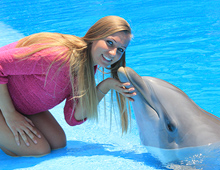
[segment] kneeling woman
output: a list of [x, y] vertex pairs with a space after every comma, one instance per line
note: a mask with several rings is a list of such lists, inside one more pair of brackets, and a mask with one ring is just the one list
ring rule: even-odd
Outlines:
[[[96, 22], [88, 31], [85, 36], [81, 38], [75, 36], [56, 33], [40, 33], [31, 35], [13, 43], [0, 48], [0, 144], [0, 148], [7, 154], [13, 156], [41, 156], [50, 153], [51, 150], [65, 147], [66, 143], [66, 137], [63, 130], [53, 116], [48, 110], [59, 104], [66, 99], [64, 110], [65, 119], [68, 124], [72, 126], [81, 124], [87, 119], [98, 119], [97, 106], [99, 102], [110, 89], [115, 90], [118, 97], [122, 132], [127, 131], [128, 125], [128, 114], [125, 102], [126, 98], [132, 101], [132, 96], [135, 96], [134, 88], [125, 88], [130, 83], [123, 83], [118, 80], [117, 75], [117, 69], [121, 66], [125, 66], [125, 51], [131, 39], [131, 30], [129, 24], [122, 18], [115, 16], [107, 16]], [[112, 77], [104, 80], [96, 86], [94, 76], [98, 65], [110, 69]]]

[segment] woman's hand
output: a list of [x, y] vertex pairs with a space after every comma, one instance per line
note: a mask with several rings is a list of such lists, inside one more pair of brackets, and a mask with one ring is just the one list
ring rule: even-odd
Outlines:
[[36, 136], [39, 138], [41, 138], [40, 134], [37, 131], [35, 127], [34, 129], [34, 125], [31, 120], [19, 113], [15, 111], [13, 114], [7, 114], [11, 116], [9, 116], [5, 117], [5, 120], [8, 126], [12, 132], [15, 138], [15, 140], [18, 146], [20, 145], [19, 135], [23, 141], [24, 141], [27, 146], [31, 145], [30, 144], [28, 140], [28, 136], [36, 145], [37, 143]]
[[120, 93], [129, 100], [132, 101], [133, 101], [135, 100], [131, 98], [136, 95], [136, 92], [134, 92], [135, 88], [130, 86], [130, 83], [129, 82], [123, 83], [113, 78], [109, 78], [105, 80], [98, 85], [99, 86], [98, 89], [105, 93], [106, 93], [111, 89], [113, 89]]

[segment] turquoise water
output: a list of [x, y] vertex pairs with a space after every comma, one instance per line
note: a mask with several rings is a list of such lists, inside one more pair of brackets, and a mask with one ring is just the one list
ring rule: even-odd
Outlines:
[[[168, 1], [162, 0], [130, 1], [111, 1], [99, 0], [85, 1], [81, 2], [72, 0], [62, 0], [58, 1], [44, 0], [23, 1], [9, 0], [0, 0], [0, 46], [4, 45], [36, 32], [58, 32], [72, 34], [79, 36], [83, 36], [91, 25], [101, 18], [107, 15], [118, 15], [126, 19], [131, 25], [133, 31], [134, 37], [130, 45], [127, 50], [127, 66], [133, 68], [136, 72], [142, 76], [151, 76], [163, 79], [175, 85], [181, 89], [201, 107], [216, 116], [220, 117], [220, 111], [219, 107], [220, 97], [220, 87], [219, 83], [220, 77], [220, 2], [217, 0], [176, 0]], [[111, 132], [109, 132], [108, 120], [106, 124], [102, 115], [99, 124], [95, 124], [88, 122], [80, 126], [74, 127], [69, 127], [63, 119], [62, 110], [63, 104], [52, 109], [53, 114], [57, 118], [67, 134], [68, 140], [67, 147], [53, 152], [49, 155], [41, 158], [11, 158], [0, 151], [0, 169], [41, 169], [46, 167], [50, 169], [126, 169], [180, 169], [189, 168], [206, 169], [210, 166], [203, 166], [203, 158], [197, 157], [196, 159], [192, 158], [188, 163], [178, 163], [173, 166], [169, 166], [162, 163], [156, 158], [151, 155], [145, 147], [140, 144], [136, 125], [134, 119], [130, 133], [121, 137], [120, 130], [114, 123]], [[208, 163], [213, 164], [212, 169], [219, 169], [219, 165], [210, 157]], [[100, 113], [103, 113], [103, 107], [100, 107]]]

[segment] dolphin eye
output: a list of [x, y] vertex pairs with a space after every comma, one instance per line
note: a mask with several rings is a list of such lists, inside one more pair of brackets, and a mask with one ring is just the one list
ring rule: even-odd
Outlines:
[[171, 122], [167, 119], [166, 120], [166, 125], [167, 129], [171, 132], [174, 132], [176, 130], [176, 126]]
[[167, 124], [167, 129], [171, 132], [175, 131], [176, 127], [172, 124]]

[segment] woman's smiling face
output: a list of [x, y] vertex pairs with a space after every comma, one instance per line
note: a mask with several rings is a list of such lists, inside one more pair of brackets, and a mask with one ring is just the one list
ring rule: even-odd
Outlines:
[[94, 41], [92, 44], [91, 53], [94, 64], [95, 65], [99, 65], [102, 67], [106, 67], [111, 65], [117, 62], [121, 58], [127, 47], [130, 41], [130, 39], [131, 35], [122, 31], [113, 34], [103, 39]]

